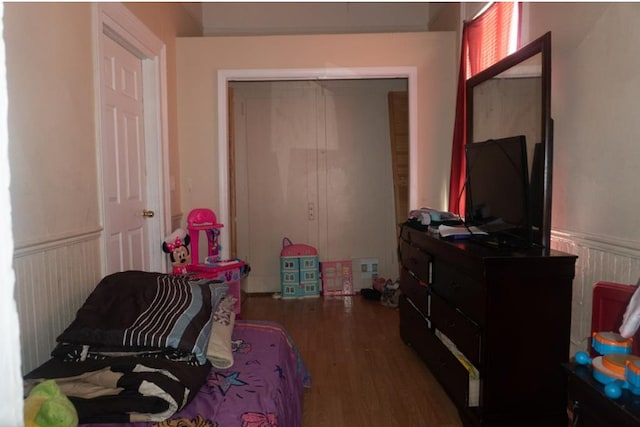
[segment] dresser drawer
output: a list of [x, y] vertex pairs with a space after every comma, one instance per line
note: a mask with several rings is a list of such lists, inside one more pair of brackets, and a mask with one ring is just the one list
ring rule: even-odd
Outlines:
[[428, 319], [420, 313], [405, 295], [401, 295], [399, 300], [400, 322], [400, 333], [401, 337], [406, 344], [412, 346], [421, 358], [425, 359], [425, 356], [430, 350], [427, 344], [427, 335], [431, 335], [431, 325]]
[[438, 329], [450, 339], [456, 346], [476, 367], [480, 366], [481, 356], [481, 332], [478, 326], [472, 322], [462, 314], [447, 304], [434, 293], [431, 297], [431, 308], [430, 319], [434, 327]]
[[472, 320], [483, 327], [486, 307], [486, 292], [482, 284], [454, 266], [436, 259], [433, 265], [432, 290], [444, 299], [452, 306], [456, 307]]
[[426, 346], [429, 351], [422, 356], [433, 375], [436, 377], [445, 390], [456, 404], [462, 404], [469, 407], [469, 373], [466, 369], [434, 333], [429, 333], [426, 337]]
[[427, 287], [424, 283], [421, 282], [407, 270], [403, 268], [400, 273], [400, 289], [403, 295], [410, 299], [413, 304], [426, 316], [429, 316], [429, 297]]
[[469, 375], [466, 369], [431, 330], [429, 321], [422, 316], [411, 304], [404, 294], [400, 299], [400, 333], [404, 342], [412, 347], [428, 366], [432, 373], [455, 402], [464, 402], [468, 405], [469, 383]]
[[400, 239], [399, 244], [399, 254], [401, 265], [408, 270], [412, 271], [418, 278], [428, 284], [429, 280], [430, 256], [405, 240]]

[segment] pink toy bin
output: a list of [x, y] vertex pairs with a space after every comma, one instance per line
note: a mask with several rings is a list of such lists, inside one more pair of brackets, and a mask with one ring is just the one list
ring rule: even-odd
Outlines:
[[191, 274], [196, 278], [220, 280], [228, 285], [228, 295], [233, 296], [236, 300], [234, 307], [234, 311], [238, 316], [241, 311], [241, 279], [244, 277], [246, 264], [242, 261], [237, 260], [221, 261], [213, 265], [208, 265], [204, 264], [198, 265], [192, 265], [187, 267], [187, 274]]

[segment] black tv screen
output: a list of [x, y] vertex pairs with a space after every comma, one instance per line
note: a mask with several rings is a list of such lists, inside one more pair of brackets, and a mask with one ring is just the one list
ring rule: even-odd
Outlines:
[[465, 144], [467, 176], [466, 181], [466, 201], [465, 224], [477, 226], [490, 234], [498, 234], [511, 237], [527, 244], [531, 243], [531, 222], [526, 137], [522, 135], [511, 137]]

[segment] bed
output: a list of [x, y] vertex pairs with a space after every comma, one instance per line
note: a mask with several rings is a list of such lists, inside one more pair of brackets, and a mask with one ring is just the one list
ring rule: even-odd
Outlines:
[[303, 388], [311, 386], [311, 377], [292, 339], [281, 325], [271, 322], [236, 319], [233, 310], [234, 300], [227, 297], [227, 285], [213, 280], [135, 271], [107, 275], [95, 288], [78, 312], [75, 319], [59, 337], [51, 359], [25, 376], [25, 394], [33, 386], [47, 379], [54, 379], [76, 408], [82, 426], [225, 427], [300, 427], [302, 414]]

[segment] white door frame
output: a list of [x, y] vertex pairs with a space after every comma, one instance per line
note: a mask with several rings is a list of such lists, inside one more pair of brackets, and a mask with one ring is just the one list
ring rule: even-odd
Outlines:
[[[220, 69], [217, 74], [218, 136], [219, 205], [218, 219], [224, 224], [230, 224], [229, 188], [228, 117], [228, 82], [233, 81], [304, 80], [374, 79], [393, 78], [406, 78], [408, 82], [409, 108], [409, 199], [410, 207], [417, 207], [417, 122], [417, 67], [358, 67], [354, 68], [283, 69]], [[222, 258], [229, 258], [229, 233], [221, 233]]]
[[[99, 43], [101, 35], [106, 34], [142, 60], [143, 82], [145, 149], [145, 154], [148, 209], [153, 210], [157, 216], [149, 223], [148, 251], [151, 271], [167, 272], [167, 258], [161, 250], [161, 243], [170, 228], [170, 192], [168, 146], [167, 82], [166, 75], [166, 45], [158, 38], [128, 9], [120, 3], [96, 3], [94, 7], [94, 61], [95, 69], [96, 105], [101, 106], [100, 62], [101, 63]], [[100, 108], [96, 108], [97, 140], [102, 143], [100, 132]], [[98, 150], [99, 177], [103, 177], [101, 151]], [[106, 213], [104, 204], [101, 197], [103, 224]], [[107, 244], [103, 229], [103, 245]], [[101, 194], [104, 187], [101, 180]], [[107, 265], [103, 263], [103, 273]], [[106, 247], [102, 248], [106, 255]]]

